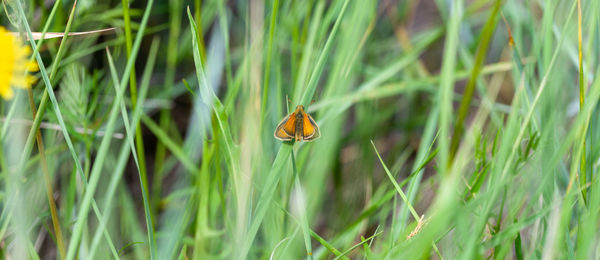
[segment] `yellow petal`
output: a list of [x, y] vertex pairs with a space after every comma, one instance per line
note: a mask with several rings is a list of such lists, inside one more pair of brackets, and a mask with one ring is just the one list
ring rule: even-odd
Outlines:
[[12, 99], [13, 95], [13, 92], [11, 88], [3, 88], [1, 89], [0, 90], [0, 96], [6, 100], [8, 100]]
[[27, 61], [27, 70], [33, 72], [39, 71], [39, 68], [37, 62], [33, 61], [29, 61], [28, 63]]

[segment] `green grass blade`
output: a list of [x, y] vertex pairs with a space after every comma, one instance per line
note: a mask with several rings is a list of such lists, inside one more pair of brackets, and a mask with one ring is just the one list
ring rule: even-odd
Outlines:
[[459, 108], [457, 117], [450, 145], [450, 164], [455, 154], [458, 149], [459, 141], [462, 137], [465, 126], [464, 125], [473, 96], [475, 90], [475, 86], [480, 74], [490, 41], [499, 18], [498, 15], [502, 1], [500, 0], [496, 0], [490, 15], [483, 28], [480, 38], [480, 44], [477, 50], [475, 61], [470, 78], [465, 88]]
[[[94, 258], [100, 239], [100, 230], [103, 229], [107, 222], [113, 208], [113, 204], [114, 194], [123, 174], [130, 151], [134, 148], [131, 141], [127, 142], [124, 142], [120, 150], [114, 173], [111, 177], [109, 184], [104, 196], [104, 204], [105, 214], [98, 229], [95, 233], [90, 251], [90, 258]], [[151, 47], [149, 57], [144, 72], [141, 83], [141, 86], [138, 98], [138, 106], [133, 110], [132, 117], [130, 128], [135, 128], [139, 125], [140, 119], [143, 113], [143, 107], [150, 84], [150, 80], [158, 52], [158, 41], [155, 41]], [[151, 236], [155, 236], [152, 232], [147, 234]], [[149, 241], [155, 240], [152, 237]]]
[[450, 126], [452, 122], [453, 109], [452, 108], [452, 95], [454, 87], [456, 58], [457, 54], [458, 37], [460, 22], [463, 15], [463, 8], [464, 2], [461, 0], [453, 0], [451, 4], [453, 8], [449, 18], [445, 42], [444, 51], [442, 62], [440, 88], [438, 99], [438, 103], [440, 107], [440, 134], [439, 143], [441, 172], [444, 177], [447, 173], [446, 167], [450, 164], [450, 145], [449, 140], [451, 140], [450, 131]]
[[303, 92], [302, 99], [296, 99], [296, 103], [308, 107], [312, 99], [318, 84], [319, 79], [320, 79], [326, 62], [330, 55], [331, 49], [333, 45], [333, 42], [336, 37], [338, 30], [340, 24], [350, 1], [349, 0], [345, 0], [335, 22], [335, 23], [319, 56], [319, 58], [316, 63], [307, 85]]
[[90, 176], [88, 187], [85, 192], [83, 201], [73, 230], [73, 234], [68, 248], [66, 260], [74, 259], [77, 247], [80, 239], [90, 206], [94, 194], [99, 180], [103, 162], [109, 149], [110, 141], [112, 133], [115, 127], [115, 123], [119, 110], [119, 105], [123, 97], [128, 75], [132, 69], [136, 57], [141, 44], [141, 42], [144, 32], [151, 10], [152, 10], [153, 0], [149, 0], [146, 7], [139, 32], [137, 36], [132, 50], [132, 54], [127, 63], [123, 77], [120, 83], [120, 91], [117, 95], [110, 111], [110, 116], [107, 122], [106, 133], [101, 142], [96, 159], [96, 162], [93, 167]]
[[[120, 105], [121, 113], [124, 123], [126, 131], [126, 137], [130, 144], [132, 151], [132, 155], [138, 171], [138, 176], [140, 180], [144, 209], [148, 239], [150, 250], [151, 259], [156, 259], [156, 240], [154, 234], [154, 225], [153, 223], [147, 186], [143, 184], [145, 183], [144, 175], [142, 172], [135, 147], [134, 141], [132, 137], [132, 132], [129, 126], [129, 122], [125, 105], [126, 104], [122, 103]], [[112, 57], [112, 56], [107, 48], [107, 55], [116, 93], [120, 93], [118, 78]], [[158, 44], [155, 39], [149, 53], [156, 55], [156, 51]], [[134, 132], [137, 134], [138, 131]]]

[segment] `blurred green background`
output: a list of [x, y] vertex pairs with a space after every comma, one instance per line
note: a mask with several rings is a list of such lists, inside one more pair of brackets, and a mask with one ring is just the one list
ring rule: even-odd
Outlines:
[[[0, 24], [24, 37], [41, 69], [31, 90], [18, 90], [14, 100], [1, 102], [0, 254], [7, 259], [553, 259], [595, 259], [600, 256], [598, 230], [600, 145], [598, 60], [600, 56], [600, 1], [591, 0], [311, 0], [79, 1], [3, 0]], [[272, 137], [276, 125], [298, 105], [304, 105], [320, 127], [321, 137], [313, 142], [282, 142]], [[29, 40], [34, 33], [56, 32], [61, 37]], [[99, 34], [93, 30], [115, 28]]]

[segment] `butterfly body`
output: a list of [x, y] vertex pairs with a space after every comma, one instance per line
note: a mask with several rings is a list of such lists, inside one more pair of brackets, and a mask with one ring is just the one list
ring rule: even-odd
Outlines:
[[277, 139], [284, 141], [289, 141], [293, 140], [298, 141], [312, 141], [320, 137], [320, 131], [313, 118], [309, 114], [305, 113], [303, 105], [297, 105], [296, 110], [286, 117], [280, 122], [275, 130], [274, 137]]

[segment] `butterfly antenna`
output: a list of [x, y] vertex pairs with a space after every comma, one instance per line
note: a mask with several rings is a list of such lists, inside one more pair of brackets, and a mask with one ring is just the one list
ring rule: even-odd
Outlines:
[[286, 95], [286, 106], [287, 112], [289, 115], [290, 108], [289, 106], [292, 102], [288, 95]]

